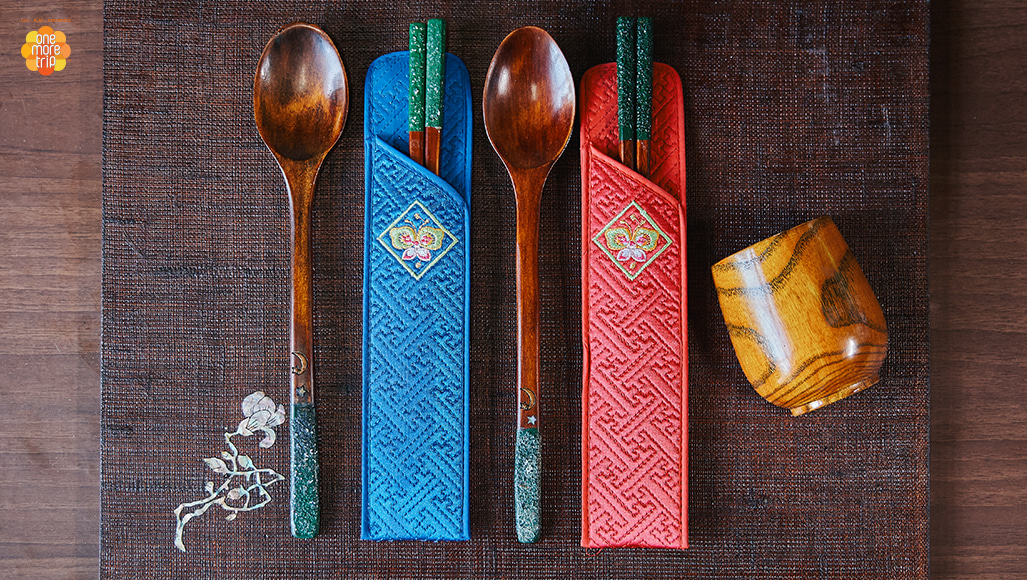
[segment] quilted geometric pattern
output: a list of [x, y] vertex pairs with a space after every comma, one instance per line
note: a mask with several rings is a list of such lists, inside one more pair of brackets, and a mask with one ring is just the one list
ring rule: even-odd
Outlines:
[[366, 157], [364, 358], [362, 539], [468, 540], [468, 357], [469, 221], [468, 204], [470, 168], [469, 83], [466, 69], [458, 59], [448, 54], [442, 159], [445, 181], [407, 158], [407, 52], [380, 56], [368, 70], [365, 94], [365, 153]]
[[654, 181], [667, 185], [666, 189], [630, 170], [603, 152], [616, 152], [616, 79], [613, 65], [602, 65], [589, 70], [583, 79], [582, 156], [583, 186], [583, 238], [592, 242], [583, 245], [583, 334], [585, 358], [583, 366], [583, 516], [582, 545], [589, 547], [634, 547], [687, 548], [687, 368], [684, 266], [684, 209], [675, 196], [684, 192], [683, 135], [680, 122], [681, 92], [673, 71], [659, 65], [654, 68], [654, 138], [659, 135], [662, 145], [653, 148]]

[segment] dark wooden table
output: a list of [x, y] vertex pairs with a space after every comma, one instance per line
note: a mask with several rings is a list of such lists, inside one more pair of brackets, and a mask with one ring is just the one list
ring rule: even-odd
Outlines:
[[[0, 33], [5, 51], [0, 63], [0, 351], [0, 569], [4, 578], [94, 578], [98, 572], [100, 391], [99, 379], [102, 81], [102, 9], [97, 1], [51, 0], [30, 7], [0, 9]], [[1027, 420], [1027, 398], [1022, 393], [1027, 360], [1027, 226], [1021, 218], [1027, 209], [1027, 6], [993, 0], [934, 4], [932, 13], [930, 255], [931, 313], [931, 575], [935, 578], [1027, 578]], [[28, 71], [14, 52], [35, 19], [68, 19], [55, 27], [68, 33], [73, 55], [66, 70], [47, 78]]]

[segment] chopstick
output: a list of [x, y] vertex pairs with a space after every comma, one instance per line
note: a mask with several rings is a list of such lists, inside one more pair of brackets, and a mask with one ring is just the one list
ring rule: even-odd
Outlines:
[[430, 19], [427, 24], [426, 88], [425, 93], [425, 166], [437, 176], [440, 172], [440, 156], [443, 113], [445, 72], [445, 22], [441, 19]]
[[414, 22], [409, 25], [409, 155], [417, 164], [424, 165], [425, 131], [425, 83], [426, 51], [426, 27], [424, 23]]
[[618, 17], [616, 33], [617, 45], [617, 70], [618, 106], [619, 152], [621, 162], [630, 169], [635, 169], [636, 129], [635, 99], [636, 79], [636, 36], [635, 19], [631, 17]]
[[650, 142], [652, 126], [653, 68], [652, 49], [652, 26], [651, 19], [647, 17], [639, 17], [637, 23], [636, 112], [636, 132], [635, 136], [637, 145], [636, 164], [638, 173], [647, 178], [650, 176]]
[[652, 125], [653, 62], [652, 57], [652, 25], [651, 18], [618, 17], [616, 34], [617, 40], [617, 73], [619, 154], [622, 164], [648, 178], [650, 174], [650, 144]]

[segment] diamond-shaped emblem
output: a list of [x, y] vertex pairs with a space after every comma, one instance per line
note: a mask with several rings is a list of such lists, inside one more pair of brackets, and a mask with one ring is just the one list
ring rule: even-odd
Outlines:
[[671, 244], [672, 240], [636, 202], [632, 201], [594, 236], [592, 240], [630, 280], [636, 279], [646, 267], [659, 257]]
[[458, 239], [447, 229], [438, 220], [420, 201], [415, 201], [395, 219], [377, 238], [383, 247], [416, 279], [421, 279], [433, 265], [437, 263], [444, 255], [458, 243]]

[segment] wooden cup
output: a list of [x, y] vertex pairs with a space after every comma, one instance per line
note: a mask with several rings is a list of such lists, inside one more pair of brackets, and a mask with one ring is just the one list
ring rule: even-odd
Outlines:
[[878, 382], [878, 371], [886, 355], [888, 338], [886, 324], [881, 308], [863, 273], [830, 217], [821, 217], [759, 242], [713, 265], [712, 272], [722, 311], [736, 354], [746, 376], [760, 396], [773, 404], [790, 409], [795, 417], [864, 390]]

